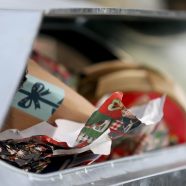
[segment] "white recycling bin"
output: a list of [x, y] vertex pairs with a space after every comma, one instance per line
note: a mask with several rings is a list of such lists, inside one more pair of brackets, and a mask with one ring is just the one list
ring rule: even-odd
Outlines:
[[[170, 24], [174, 27], [175, 20], [181, 21], [181, 24], [186, 24], [186, 13], [182, 12], [156, 11], [138, 10], [110, 8], [79, 8], [75, 9], [51, 9], [50, 11], [16, 10], [0, 10], [0, 23], [1, 27], [0, 36], [0, 84], [1, 88], [0, 95], [0, 101], [1, 105], [0, 114], [0, 125], [2, 128], [5, 117], [16, 89], [23, 74], [27, 60], [32, 50], [32, 45], [34, 40], [39, 32], [64, 29], [65, 26], [77, 29], [88, 20], [93, 20], [99, 24], [100, 20], [105, 20], [107, 24], [121, 20], [129, 22], [136, 21], [155, 21], [161, 23], [162, 20], [167, 21], [166, 24]], [[0, 186], [62, 186], [60, 185], [68, 186], [72, 185], [77, 186], [90, 185], [90, 186], [132, 185], [186, 185], [186, 179], [185, 175], [186, 171], [186, 145], [183, 144], [134, 156], [87, 166], [80, 167], [44, 174], [37, 174], [29, 173], [14, 167], [0, 160]], [[121, 49], [106, 43], [108, 51], [113, 51], [111, 57], [116, 58], [122, 53]], [[102, 43], [104, 39], [101, 36], [101, 30], [96, 38]], [[89, 34], [93, 37], [93, 33], [89, 28]], [[98, 29], [93, 28], [94, 32]]]

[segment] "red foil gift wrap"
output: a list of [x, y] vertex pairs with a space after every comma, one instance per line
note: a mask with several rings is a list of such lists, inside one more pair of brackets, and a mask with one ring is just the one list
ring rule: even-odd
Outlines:
[[39, 172], [43, 170], [50, 162], [49, 157], [51, 157], [53, 151], [52, 146], [48, 145], [48, 144], [33, 138], [27, 138], [29, 139], [15, 140], [11, 140], [0, 141], [0, 159], [1, 159], [19, 168], [32, 172]]
[[[69, 155], [53, 155], [53, 151], [57, 149], [62, 149], [63, 145], [59, 143], [54, 140], [49, 140], [49, 137], [43, 136], [35, 136], [33, 137], [27, 138], [19, 140], [11, 140], [13, 139], [8, 140], [0, 141], [0, 159], [1, 159], [12, 165], [29, 172], [40, 173], [45, 173], [53, 171], [60, 170], [77, 166], [80, 166], [90, 164], [100, 157], [100, 155], [93, 154], [91, 151], [87, 151], [82, 153]], [[49, 141], [51, 142], [46, 142]]]

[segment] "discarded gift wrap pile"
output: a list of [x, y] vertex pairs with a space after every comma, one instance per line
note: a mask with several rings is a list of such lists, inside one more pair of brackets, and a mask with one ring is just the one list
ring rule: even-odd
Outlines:
[[55, 121], [57, 126], [53, 126], [46, 122], [43, 122], [30, 128], [20, 131], [13, 129], [7, 130], [1, 133], [0, 134], [0, 158], [10, 164], [27, 171], [38, 173], [42, 173], [74, 167], [76, 166], [89, 164], [95, 161], [101, 155], [106, 155], [110, 154], [112, 141], [113, 140], [122, 136], [137, 134], [147, 125], [153, 125], [158, 123], [163, 116], [163, 109], [165, 98], [165, 96], [153, 100], [144, 105], [129, 109], [126, 108], [123, 103], [124, 99], [123, 93], [119, 92], [115, 92], [104, 102], [98, 110], [96, 110], [88, 120], [85, 125], [67, 120], [59, 119]]

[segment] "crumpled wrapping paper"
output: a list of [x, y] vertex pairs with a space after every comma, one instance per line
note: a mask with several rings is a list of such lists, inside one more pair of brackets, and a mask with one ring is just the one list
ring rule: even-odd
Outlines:
[[124, 97], [122, 92], [115, 92], [103, 103], [99, 109], [94, 112], [88, 120], [85, 125], [71, 121], [59, 119], [55, 121], [57, 126], [53, 126], [46, 122], [39, 123], [39, 124], [25, 130], [21, 131], [13, 129], [0, 133], [0, 149], [4, 149], [0, 153], [0, 158], [18, 167], [28, 171], [36, 172], [40, 172], [50, 165], [52, 158], [56, 158], [61, 157], [62, 162], [60, 168], [66, 168], [89, 163], [94, 161], [101, 155], [106, 155], [110, 154], [112, 141], [114, 139], [124, 135], [132, 135], [137, 133], [142, 130], [144, 125], [152, 125], [158, 123], [161, 119], [163, 115], [163, 107], [165, 99], [165, 96], [153, 100], [144, 105], [129, 109], [124, 106]]

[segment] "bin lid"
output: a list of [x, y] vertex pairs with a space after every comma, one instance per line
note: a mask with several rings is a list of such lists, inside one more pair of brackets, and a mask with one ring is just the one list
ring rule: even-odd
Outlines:
[[[100, 3], [99, 1], [81, 0], [44, 0], [45, 1], [31, 0], [27, 1], [23, 0], [1, 0], [0, 9], [5, 9], [28, 10], [39, 10], [44, 11], [47, 15], [60, 16], [64, 16], [71, 15], [69, 16], [84, 15], [88, 16], [103, 15], [117, 15], [118, 17], [125, 16], [125, 18], [132, 18], [136, 17], [139, 21], [142, 18], [151, 18], [182, 19], [186, 19], [186, 12], [182, 11], [170, 11], [166, 10], [166, 6], [164, 4], [167, 2], [164, 0], [161, 2], [159, 1], [155, 3], [151, 2], [152, 3], [143, 3], [146, 1], [142, 1], [137, 3], [133, 0], [125, 2], [125, 7], [119, 6], [121, 7], [104, 8], [104, 3]], [[135, 8], [139, 6], [139, 9]]]
[[13, 96], [22, 77], [28, 57], [31, 51], [33, 42], [38, 30], [42, 16], [42, 11], [28, 11], [6, 10], [0, 10], [0, 23], [1, 27], [0, 36], [0, 85], [0, 101], [1, 105], [0, 114], [0, 127], [2, 127], [5, 117], [10, 105]]
[[90, 18], [94, 18], [98, 15], [100, 19], [100, 16], [110, 18], [126, 20], [145, 20], [143, 19], [149, 20], [156, 19], [161, 20], [159, 19], [172, 20], [186, 20], [186, 12], [184, 11], [180, 11], [160, 10], [153, 10], [137, 9], [117, 8], [106, 8], [102, 7], [90, 8], [62, 8], [58, 7], [60, 8], [51, 8], [46, 11], [45, 9], [45, 15], [51, 17], [68, 17], [85, 16]]

